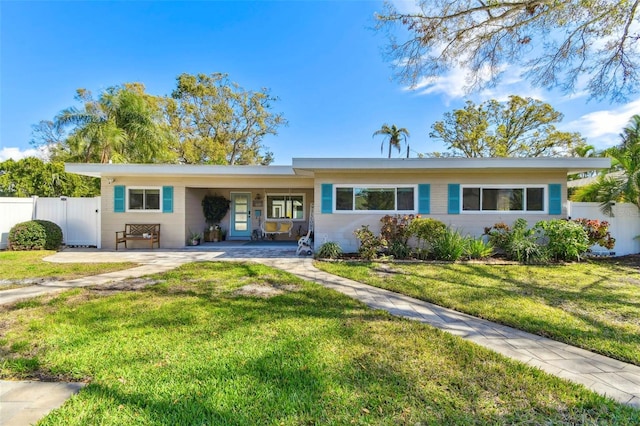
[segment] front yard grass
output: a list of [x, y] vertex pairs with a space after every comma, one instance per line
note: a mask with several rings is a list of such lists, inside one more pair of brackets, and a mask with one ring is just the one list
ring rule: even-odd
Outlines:
[[316, 266], [328, 272], [423, 300], [560, 341], [640, 366], [640, 276], [637, 265], [603, 261], [581, 263], [537, 266], [467, 263], [421, 263], [413, 264], [317, 262]]
[[489, 424], [639, 424], [640, 411], [613, 402], [590, 391], [423, 324], [397, 318], [332, 291], [263, 265], [216, 262], [190, 264], [150, 278], [157, 283], [141, 290], [113, 292], [96, 289], [77, 289], [0, 309], [0, 376], [4, 378], [71, 378], [91, 382], [81, 392], [41, 421], [41, 425], [76, 424], [127, 425], [176, 424], [252, 425], [355, 424], [365, 425]]
[[38, 251], [0, 251], [0, 290], [20, 286], [20, 281], [37, 279], [58, 280], [72, 279], [130, 268], [137, 265], [131, 263], [76, 263], [72, 264], [62, 263], [53, 263], [44, 261], [43, 258], [55, 254], [55, 251], [47, 250], [42, 250]]

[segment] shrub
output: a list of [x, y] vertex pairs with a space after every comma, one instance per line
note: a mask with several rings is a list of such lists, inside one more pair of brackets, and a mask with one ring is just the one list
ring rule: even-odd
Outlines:
[[408, 258], [411, 254], [411, 249], [408, 244], [401, 241], [392, 241], [388, 246], [388, 254], [392, 256], [397, 259], [404, 259]]
[[432, 242], [432, 252], [435, 259], [439, 260], [456, 261], [464, 254], [466, 242], [465, 239], [457, 230], [452, 230], [448, 228], [445, 228], [444, 232], [437, 237]]
[[381, 218], [381, 228], [380, 237], [387, 242], [388, 249], [388, 253], [396, 258], [404, 259], [410, 256], [411, 250], [408, 244], [408, 240], [411, 238], [410, 225], [415, 217], [412, 215], [386, 215]]
[[493, 246], [490, 242], [486, 242], [481, 239], [472, 238], [468, 238], [465, 240], [464, 255], [470, 259], [482, 259], [490, 257], [494, 251]]
[[506, 253], [506, 250], [510, 235], [511, 229], [508, 225], [503, 222], [495, 223], [492, 228], [485, 228], [485, 234], [489, 235], [489, 242], [496, 248]]
[[46, 240], [45, 249], [52, 250], [58, 249], [62, 245], [63, 237], [62, 229], [55, 223], [50, 221], [42, 220], [34, 220], [38, 223], [44, 227], [46, 235]]
[[414, 219], [414, 215], [394, 215], [396, 216], [386, 215], [381, 218], [381, 227], [380, 236], [385, 239], [389, 243], [400, 242], [407, 246], [408, 241], [411, 236], [410, 225]]
[[506, 253], [508, 258], [526, 264], [539, 263], [543, 263], [547, 261], [547, 254], [545, 248], [537, 243], [537, 238], [534, 231], [530, 230], [527, 230], [523, 232], [520, 231], [512, 233], [506, 248]]
[[615, 238], [612, 237], [609, 231], [609, 224], [607, 221], [591, 220], [583, 218], [573, 220], [583, 226], [588, 236], [590, 245], [599, 245], [610, 250], [614, 248], [615, 242]]
[[381, 251], [387, 246], [387, 241], [380, 237], [375, 236], [373, 232], [370, 230], [368, 225], [364, 225], [359, 229], [353, 232], [360, 242], [358, 252], [362, 258], [369, 260], [376, 258]]
[[489, 242], [498, 249], [504, 252], [508, 259], [515, 260], [522, 263], [537, 263], [544, 262], [547, 257], [544, 247], [538, 244], [536, 231], [528, 228], [526, 220], [519, 218], [514, 223], [512, 227], [510, 227], [504, 223], [496, 223], [489, 231]]
[[333, 259], [337, 258], [341, 256], [343, 252], [341, 248], [338, 243], [334, 242], [327, 242], [322, 244], [316, 254], [316, 258], [329, 259]]
[[587, 232], [581, 224], [573, 221], [556, 219], [554, 220], [538, 222], [535, 227], [544, 243], [549, 256], [555, 260], [566, 261], [580, 260], [581, 256], [586, 252], [591, 245], [589, 239]]
[[427, 253], [431, 251], [433, 242], [445, 233], [447, 229], [446, 225], [442, 222], [438, 220], [430, 218], [416, 218], [409, 224], [409, 231], [410, 235], [415, 237], [418, 241], [418, 252]]
[[63, 237], [62, 231], [58, 225], [52, 222], [43, 220], [32, 220], [14, 225], [9, 232], [8, 241], [8, 246], [10, 250], [40, 250], [44, 249], [55, 250], [61, 245]]
[[206, 195], [203, 199], [201, 203], [205, 220], [210, 225], [216, 225], [220, 223], [227, 213], [231, 202], [222, 195], [215, 194], [213, 195]]

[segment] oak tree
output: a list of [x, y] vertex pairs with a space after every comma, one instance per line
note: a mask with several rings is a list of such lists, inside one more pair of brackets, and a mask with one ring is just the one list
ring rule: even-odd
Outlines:
[[[490, 100], [477, 105], [471, 101], [467, 101], [465, 107], [444, 114], [444, 119], [433, 124], [430, 136], [442, 141], [450, 152], [449, 156], [476, 157], [521, 157], [564, 156], [571, 155], [576, 148], [585, 144], [584, 139], [577, 133], [562, 132], [557, 130], [554, 124], [562, 121], [563, 115], [548, 104], [538, 100], [511, 95], [507, 101]], [[440, 153], [432, 153], [431, 156], [444, 156]]]
[[[388, 53], [396, 66], [400, 78], [414, 86], [438, 76], [455, 67], [465, 69], [469, 90], [496, 84], [507, 68], [517, 66], [523, 67], [523, 74], [535, 85], [549, 88], [558, 87], [567, 92], [574, 91], [584, 81], [592, 98], [622, 101], [639, 90], [640, 35], [639, 0], [511, 0], [507, 1], [479, 0], [419, 0], [414, 11], [400, 12], [391, 1], [386, 3], [385, 11], [377, 16], [379, 28], [388, 31], [390, 38]], [[400, 32], [396, 31], [396, 24], [401, 26]]]
[[217, 73], [209, 75], [201, 74], [196, 75], [184, 74], [177, 77], [177, 86], [170, 98], [166, 99], [165, 111], [167, 124], [176, 138], [172, 146], [181, 163], [192, 164], [270, 164], [273, 160], [273, 156], [262, 143], [264, 137], [268, 135], [276, 135], [279, 127], [288, 124], [282, 114], [271, 112], [271, 106], [277, 99], [264, 88], [258, 91], [246, 90], [230, 80], [227, 74]]

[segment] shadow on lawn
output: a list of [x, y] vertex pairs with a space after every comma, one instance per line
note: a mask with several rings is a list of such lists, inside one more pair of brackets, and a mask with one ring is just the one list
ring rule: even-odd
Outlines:
[[[60, 410], [51, 414], [43, 424], [55, 424], [71, 418], [79, 424], [101, 423], [107, 418], [142, 424], [212, 424], [237, 425], [260, 424], [515, 424], [594, 422], [623, 421], [637, 418], [637, 413], [594, 394], [584, 392], [580, 386], [549, 378], [535, 369], [509, 361], [496, 354], [426, 327], [408, 327], [405, 321], [378, 320], [350, 323], [352, 338], [334, 342], [336, 347], [350, 347], [348, 351], [339, 351], [339, 364], [332, 360], [323, 361], [326, 354], [322, 336], [310, 335], [281, 340], [267, 350], [253, 356], [240, 352], [221, 361], [204, 357], [197, 370], [178, 364], [166, 367], [164, 372], [130, 371], [134, 378], [95, 382], [82, 391], [79, 396]], [[389, 344], [389, 339], [400, 340], [400, 344]], [[549, 379], [555, 391], [548, 393]]]
[[[562, 265], [529, 266], [515, 265], [483, 265], [458, 263], [454, 264], [421, 265], [417, 268], [396, 265], [394, 276], [383, 278], [376, 276], [376, 268], [370, 265], [369, 281], [372, 285], [411, 296], [435, 304], [546, 337], [552, 338], [625, 361], [640, 365], [640, 360], [637, 356], [637, 349], [640, 345], [640, 334], [636, 331], [640, 321], [640, 303], [636, 302], [624, 291], [612, 291], [611, 284], [612, 276], [605, 271], [576, 276], [576, 290], [547, 281], [553, 279], [553, 274], [543, 275], [550, 270], [571, 267]], [[549, 318], [540, 311], [533, 312], [519, 308], [519, 298], [530, 299], [550, 308], [559, 310], [582, 322], [583, 326], [576, 329], [576, 323]], [[607, 318], [617, 317], [637, 327], [623, 325], [617, 326], [597, 317], [607, 310], [611, 311]], [[503, 287], [483, 283], [484, 279], [494, 283], [504, 283]], [[523, 276], [522, 268], [529, 268], [530, 273]], [[501, 314], [505, 309], [510, 309], [509, 317]], [[495, 307], [488, 310], [483, 307], [487, 305]], [[610, 344], [611, 339], [616, 341], [615, 346]], [[624, 269], [625, 274], [630, 274], [629, 269]]]
[[[393, 319], [388, 314], [369, 310], [360, 302], [269, 268], [245, 265], [233, 268], [221, 266], [197, 265], [161, 276], [166, 282], [142, 290], [76, 300], [70, 297], [64, 302], [46, 308], [52, 317], [36, 333], [30, 329], [20, 338], [37, 342], [43, 349], [43, 366], [89, 373], [96, 379], [62, 408], [50, 414], [41, 424], [218, 424], [235, 425], [258, 424], [404, 424], [527, 423], [588, 419], [632, 418], [632, 411], [555, 378], [552, 387], [542, 373], [429, 327]], [[252, 280], [300, 285], [301, 290], [267, 298], [234, 296], [233, 292], [244, 273]], [[65, 344], [58, 346], [47, 340], [54, 334], [65, 336]], [[54, 352], [62, 358], [47, 357], [47, 351]], [[168, 291], [174, 286], [179, 287], [177, 292]]]

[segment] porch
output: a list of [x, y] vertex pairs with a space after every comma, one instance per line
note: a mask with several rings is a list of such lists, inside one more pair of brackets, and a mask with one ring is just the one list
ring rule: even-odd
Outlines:
[[[185, 235], [200, 234], [200, 245], [195, 247], [204, 250], [219, 247], [230, 248], [273, 247], [273, 243], [288, 243], [293, 245], [294, 249], [298, 239], [306, 235], [309, 229], [309, 219], [312, 214], [314, 195], [313, 187], [288, 186], [288, 187], [277, 186], [268, 188], [223, 188], [211, 187], [205, 188], [185, 187]], [[229, 200], [229, 211], [219, 223], [220, 235], [209, 232], [211, 225], [206, 222], [201, 201], [208, 195], [220, 195]], [[214, 242], [213, 234], [219, 241]]]

